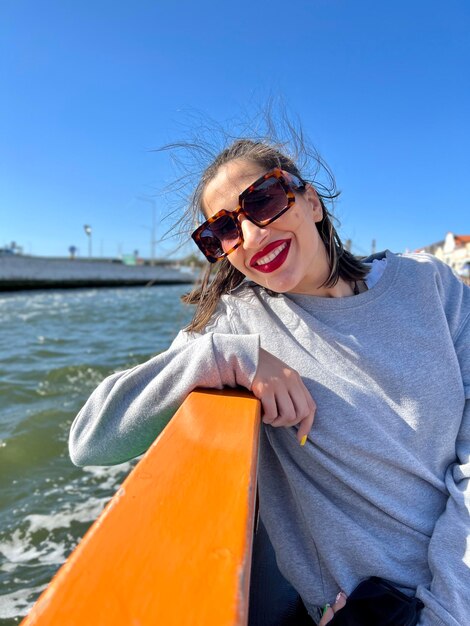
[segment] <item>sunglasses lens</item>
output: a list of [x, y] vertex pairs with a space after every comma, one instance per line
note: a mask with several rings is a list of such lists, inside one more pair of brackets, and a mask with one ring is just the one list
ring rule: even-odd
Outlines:
[[200, 234], [200, 243], [205, 254], [214, 257], [219, 257], [232, 248], [239, 240], [239, 232], [236, 224], [234, 220], [228, 216], [222, 216], [206, 226], [206, 227]]
[[286, 193], [278, 180], [274, 178], [270, 178], [260, 184], [252, 191], [245, 196], [243, 203], [243, 208], [246, 214], [254, 221], [260, 224], [271, 220], [284, 210], [289, 202]]

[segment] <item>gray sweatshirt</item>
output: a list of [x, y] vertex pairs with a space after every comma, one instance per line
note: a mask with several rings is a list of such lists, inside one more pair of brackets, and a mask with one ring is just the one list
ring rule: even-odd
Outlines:
[[77, 465], [115, 464], [137, 456], [146, 450], [190, 391], [199, 386], [213, 388], [241, 385], [249, 389], [257, 367], [260, 345], [298, 371], [317, 405], [315, 421], [306, 445], [299, 446], [294, 428], [263, 427], [261, 433], [259, 479], [260, 509], [282, 572], [300, 594], [312, 615], [318, 606], [333, 601], [340, 588], [349, 594], [359, 581], [374, 574], [388, 579], [425, 602], [419, 626], [469, 626], [470, 618], [470, 292], [447, 267], [429, 255], [396, 255], [386, 252], [387, 265], [379, 282], [365, 293], [340, 299], [288, 294], [273, 297], [255, 283], [245, 283], [223, 299], [209, 326], [200, 334], [181, 332], [168, 350], [143, 364], [108, 377], [94, 392], [73, 423], [70, 436], [70, 455]]

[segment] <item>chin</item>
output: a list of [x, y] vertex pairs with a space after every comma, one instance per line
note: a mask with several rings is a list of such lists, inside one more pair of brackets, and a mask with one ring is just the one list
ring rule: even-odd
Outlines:
[[257, 282], [265, 287], [270, 290], [279, 293], [287, 293], [291, 291], [295, 290], [296, 286], [298, 285], [299, 281], [292, 278], [273, 277], [272, 279], [267, 278], [263, 281], [255, 281]]

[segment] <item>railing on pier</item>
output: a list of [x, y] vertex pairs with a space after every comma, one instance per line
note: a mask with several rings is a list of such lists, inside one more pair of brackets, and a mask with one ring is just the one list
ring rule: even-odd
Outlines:
[[24, 620], [21, 626], [200, 626], [235, 626], [247, 624], [250, 571], [255, 502], [260, 407], [257, 400], [246, 392], [197, 390], [190, 395], [158, 438], [133, 470]]

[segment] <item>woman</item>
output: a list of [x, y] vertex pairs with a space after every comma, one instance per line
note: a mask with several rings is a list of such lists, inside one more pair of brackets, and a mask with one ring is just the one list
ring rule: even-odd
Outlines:
[[199, 304], [191, 326], [179, 334], [168, 351], [141, 365], [107, 378], [94, 392], [72, 425], [70, 448], [72, 460], [78, 465], [118, 463], [143, 453], [186, 396], [195, 387], [245, 386], [261, 400], [263, 413], [259, 475], [260, 512], [282, 572], [300, 594], [311, 616], [324, 626], [344, 604], [347, 597], [361, 580], [380, 575], [425, 604], [419, 622], [422, 626], [465, 625], [470, 614], [470, 553], [466, 545], [469, 528], [470, 418], [470, 292], [445, 265], [426, 255], [395, 255], [387, 252], [361, 262], [343, 248], [316, 186], [306, 182], [291, 159], [266, 142], [240, 140], [221, 153], [204, 174], [193, 198], [206, 220], [192, 236], [210, 262], [221, 261], [214, 280], [193, 291], [187, 301]]

